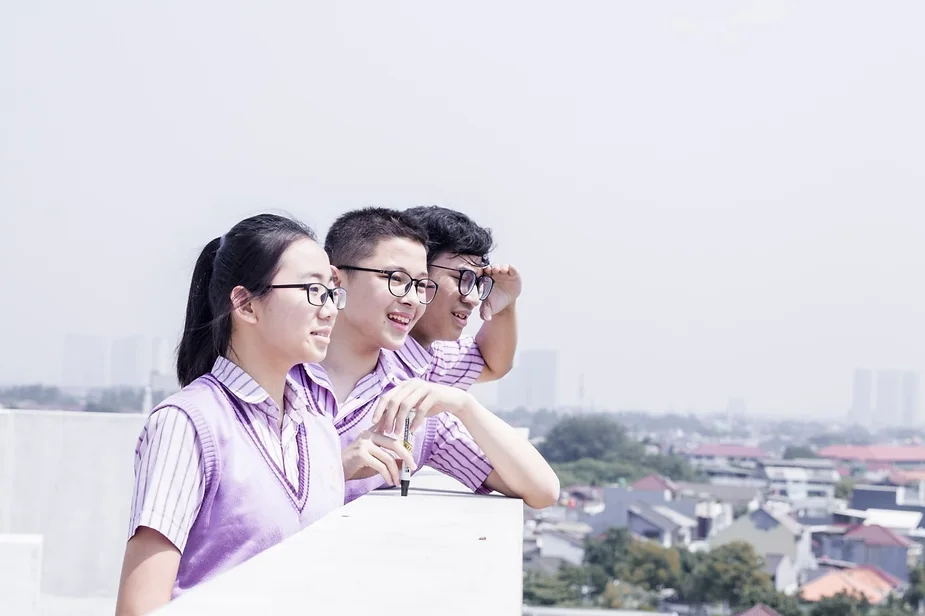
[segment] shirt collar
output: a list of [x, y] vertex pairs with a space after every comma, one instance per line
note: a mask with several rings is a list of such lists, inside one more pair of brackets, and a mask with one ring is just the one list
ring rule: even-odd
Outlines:
[[[400, 360], [396, 357], [394, 352], [381, 350], [374, 371], [359, 379], [353, 391], [362, 386], [367, 385], [370, 377], [374, 377], [382, 389], [389, 383], [395, 385], [402, 381], [407, 374], [407, 369]], [[305, 373], [311, 381], [333, 392], [333, 387], [326, 371], [320, 364], [303, 364], [305, 368]]]
[[432, 364], [434, 357], [430, 347], [425, 348], [409, 335], [406, 340], [405, 344], [393, 353], [413, 372], [413, 375], [419, 378], [423, 377]]
[[[262, 404], [270, 401], [269, 394], [249, 375], [232, 361], [224, 357], [219, 356], [214, 363], [211, 372], [214, 377], [222, 383], [226, 389], [245, 403], [259, 407], [270, 406]], [[301, 413], [308, 408], [307, 399], [303, 390], [294, 377], [294, 371], [290, 371], [286, 378], [284, 396], [288, 404], [284, 404], [286, 412], [290, 412], [293, 419], [298, 423], [301, 419]]]

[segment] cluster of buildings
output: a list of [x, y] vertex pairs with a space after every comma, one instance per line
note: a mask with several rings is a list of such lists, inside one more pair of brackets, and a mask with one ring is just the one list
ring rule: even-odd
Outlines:
[[66, 390], [79, 392], [110, 387], [142, 387], [149, 386], [156, 391], [174, 391], [178, 388], [175, 375], [173, 345], [161, 338], [139, 335], [111, 338], [95, 335], [73, 334], [65, 337], [61, 384]]
[[579, 565], [583, 562], [585, 538], [603, 535], [610, 528], [626, 528], [636, 540], [653, 542], [664, 547], [704, 552], [738, 540], [752, 545], [777, 589], [811, 603], [842, 592], [865, 598], [873, 604], [883, 604], [906, 589], [910, 570], [921, 563], [925, 541], [925, 446], [860, 446], [838, 445], [819, 449], [817, 458], [779, 459], [754, 446], [728, 443], [700, 445], [682, 453], [707, 479], [699, 483], [676, 482], [656, 474], [627, 485], [565, 487], [559, 506], [543, 512], [525, 526], [525, 568], [553, 571], [563, 562]]

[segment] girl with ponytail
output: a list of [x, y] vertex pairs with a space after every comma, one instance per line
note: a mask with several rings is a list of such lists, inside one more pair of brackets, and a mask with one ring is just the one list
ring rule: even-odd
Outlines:
[[190, 286], [184, 330], [178, 350], [177, 377], [184, 389], [163, 401], [149, 415], [136, 447], [135, 476], [129, 537], [126, 548], [116, 610], [119, 615], [145, 614], [194, 586], [238, 564], [291, 535], [344, 503], [344, 480], [379, 475], [397, 476], [396, 457], [414, 468], [414, 461], [398, 440], [371, 433], [342, 451], [337, 433], [309, 395], [304, 364], [320, 362], [325, 356], [338, 310], [345, 306], [347, 292], [333, 284], [333, 268], [310, 228], [290, 218], [265, 213], [244, 220], [205, 246], [195, 265]]

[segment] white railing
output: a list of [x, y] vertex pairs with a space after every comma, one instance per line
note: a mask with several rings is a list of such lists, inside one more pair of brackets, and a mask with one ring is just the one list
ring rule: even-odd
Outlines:
[[403, 616], [432, 615], [516, 615], [522, 612], [522, 546], [523, 504], [519, 499], [473, 495], [461, 484], [427, 469], [414, 476], [410, 495], [402, 498], [396, 490], [374, 492], [339, 509], [300, 533], [213, 580], [194, 589], [156, 613], [160, 616], [223, 614], [399, 614]]

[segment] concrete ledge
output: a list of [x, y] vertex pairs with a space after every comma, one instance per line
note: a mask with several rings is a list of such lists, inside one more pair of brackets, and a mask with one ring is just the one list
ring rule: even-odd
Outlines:
[[41, 535], [24, 535], [0, 534], [0, 613], [21, 616], [32, 616], [38, 613], [38, 609], [41, 585], [43, 539]]
[[300, 533], [234, 569], [184, 595], [156, 613], [163, 616], [272, 613], [331, 614], [473, 615], [478, 614], [519, 615], [522, 611], [522, 551], [523, 501], [499, 496], [476, 496], [454, 480], [427, 469], [414, 476], [410, 495], [402, 499], [397, 489], [371, 493], [332, 513]]

